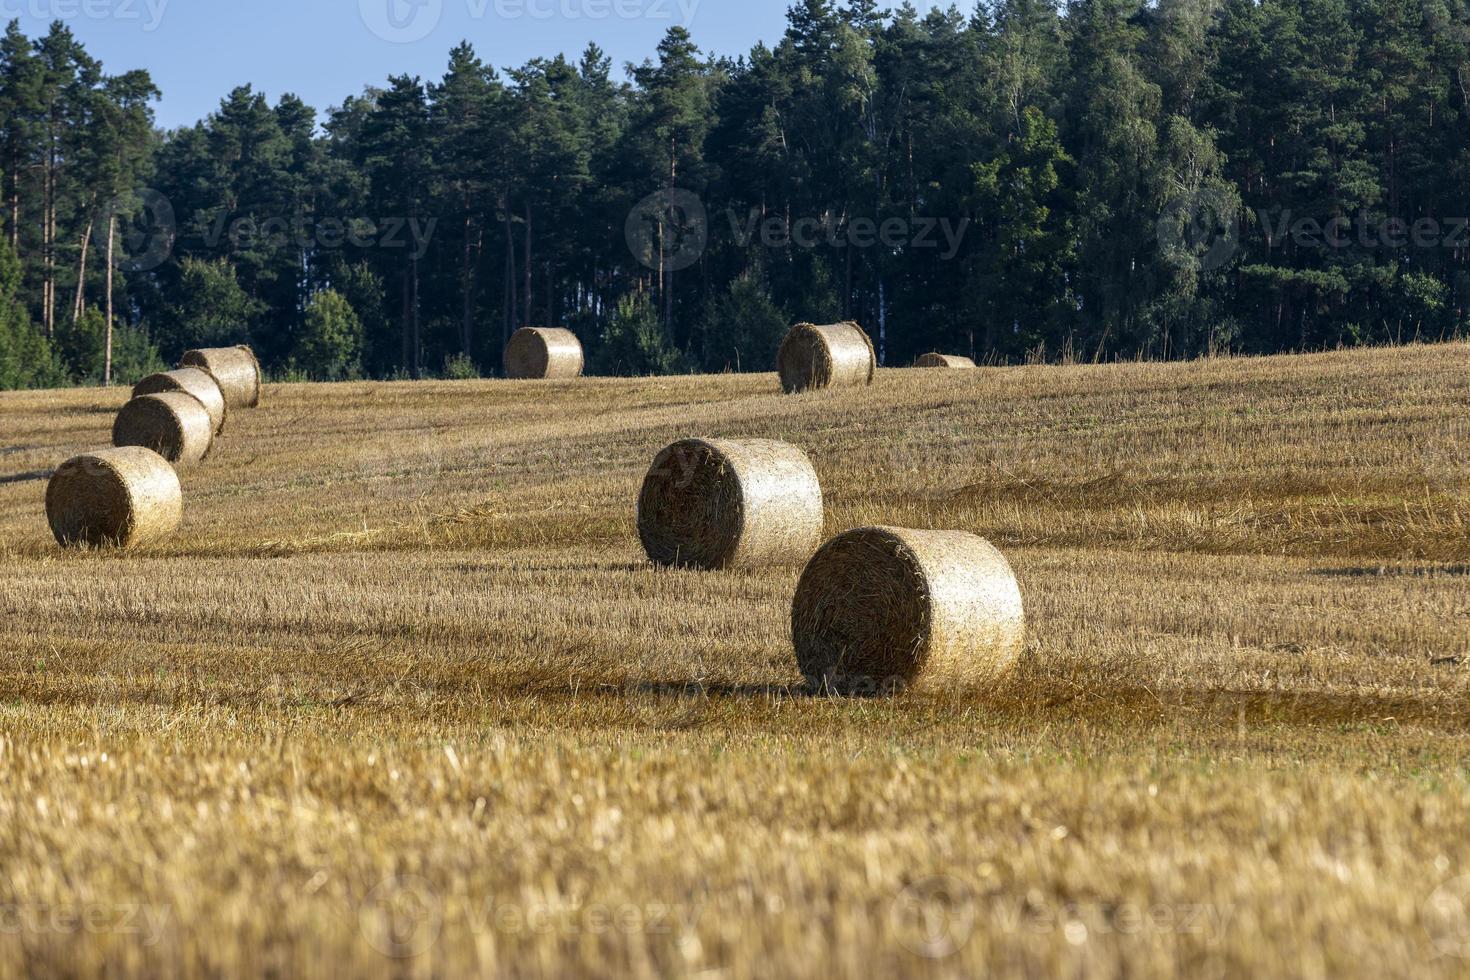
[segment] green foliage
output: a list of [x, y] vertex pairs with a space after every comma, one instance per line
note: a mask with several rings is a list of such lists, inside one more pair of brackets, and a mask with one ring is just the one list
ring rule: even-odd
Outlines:
[[1074, 204], [1071, 181], [1074, 162], [1062, 147], [1056, 124], [1035, 107], [1027, 107], [1022, 114], [1021, 131], [995, 159], [974, 167], [977, 196], [983, 212], [994, 215], [989, 238], [980, 258], [981, 321], [987, 326], [980, 347], [1015, 355], [1067, 333], [1076, 309], [1067, 275], [1075, 266]]
[[67, 367], [69, 379], [78, 384], [97, 385], [102, 383], [105, 363], [105, 318], [95, 310], [87, 310], [78, 321], [67, 321], [59, 326], [55, 335], [56, 350]]
[[40, 331], [31, 324], [24, 308], [17, 299], [20, 283], [20, 264], [8, 242], [0, 238], [0, 388], [51, 387], [66, 383], [66, 373], [60, 361]]
[[1422, 336], [1425, 324], [1431, 322], [1446, 308], [1449, 290], [1443, 282], [1433, 276], [1413, 271], [1405, 271], [1398, 277], [1397, 292], [1401, 300], [1402, 322], [1396, 325], [1396, 340], [1405, 339], [1405, 330], [1416, 340]]
[[352, 307], [344, 297], [332, 290], [324, 290], [313, 297], [307, 308], [302, 331], [298, 337], [293, 359], [297, 367], [314, 380], [339, 380], [361, 376], [363, 338], [362, 323]]
[[[1455, 216], [1470, 215], [1470, 14], [1463, 0], [987, 0], [971, 13], [863, 0], [797, 0], [784, 35], [739, 57], [711, 57], [679, 26], [621, 82], [596, 44], [577, 57], [536, 57], [500, 73], [461, 42], [436, 79], [394, 75], [318, 117], [301, 99], [236, 88], [200, 123], [162, 135], [152, 124], [153, 85], [145, 71], [109, 76], [62, 23], [31, 40], [13, 23], [0, 40], [0, 239], [15, 243], [14, 299], [0, 316], [0, 385], [45, 383], [63, 352], [79, 378], [95, 372], [91, 322], [70, 325], [74, 307], [105, 309], [110, 278], [121, 352], [149, 338], [124, 332], [142, 324], [170, 360], [191, 345], [250, 341], [269, 372], [419, 377], [429, 365], [496, 367], [504, 342], [521, 325], [569, 325], [587, 339], [591, 361], [607, 370], [645, 372], [688, 367], [765, 369], [777, 321], [858, 319], [893, 364], [930, 349], [974, 351], [981, 359], [1179, 357], [1226, 349], [1257, 353], [1470, 332], [1470, 235]], [[117, 263], [105, 257], [107, 219], [142, 186], [160, 190], [177, 228], [161, 265], [136, 268], [143, 228], [167, 234], [168, 214], [120, 215]], [[361, 326], [355, 352], [334, 324], [327, 339], [315, 296], [340, 295]], [[1437, 243], [1383, 244], [1357, 232], [1437, 220]], [[693, 243], [690, 254], [651, 254], [628, 232]], [[1337, 245], [1295, 229], [1346, 221], [1353, 227]], [[1212, 223], [1242, 231], [1236, 241], [1197, 235]]]
[[479, 369], [472, 360], [463, 355], [454, 355], [446, 360], [442, 376], [446, 380], [473, 380], [481, 377]]
[[366, 263], [360, 262], [347, 266], [331, 279], [333, 291], [342, 297], [357, 315], [362, 325], [362, 361], [364, 373], [379, 376], [391, 367], [399, 349], [392, 334], [386, 311], [386, 294], [381, 277]]
[[781, 342], [791, 323], [790, 318], [771, 299], [763, 276], [759, 269], [750, 269], [731, 282], [725, 294], [711, 303], [701, 327], [702, 367], [708, 371], [762, 371], [772, 369]]
[[[99, 385], [104, 382], [106, 361], [106, 319], [101, 311], [89, 307], [76, 322], [69, 321], [58, 328], [55, 344], [73, 382], [85, 385]], [[112, 341], [112, 380], [114, 384], [133, 385], [148, 375], [168, 369], [157, 348], [143, 329], [115, 322]]]
[[168, 366], [161, 356], [158, 348], [152, 341], [146, 330], [115, 323], [113, 342], [112, 383], [122, 385], [131, 386], [152, 374], [167, 370]]
[[616, 312], [607, 327], [602, 344], [593, 361], [596, 374], [635, 376], [675, 373], [685, 370], [685, 358], [674, 346], [646, 294], [625, 296], [619, 300]]
[[178, 298], [167, 309], [164, 321], [165, 334], [179, 347], [222, 346], [250, 342], [253, 321], [264, 312], [264, 304], [251, 298], [240, 285], [233, 265], [225, 259], [215, 261], [184, 259], [179, 285], [173, 294]]

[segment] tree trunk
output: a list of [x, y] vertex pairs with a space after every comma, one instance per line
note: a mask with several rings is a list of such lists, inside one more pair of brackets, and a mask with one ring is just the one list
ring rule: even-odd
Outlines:
[[56, 324], [56, 307], [57, 285], [56, 279], [59, 169], [56, 127], [54, 121], [48, 139], [47, 172], [47, 192], [43, 218], [45, 246], [43, 255], [44, 285], [44, 316], [47, 338], [54, 336]]
[[464, 357], [472, 358], [473, 329], [472, 320], [471, 265], [472, 246], [471, 239], [472, 217], [466, 211], [463, 231], [464, 235], [461, 274], [462, 301], [461, 342]]
[[[669, 243], [664, 237], [662, 220], [661, 222], [659, 269], [662, 304], [662, 321], [667, 332], [672, 333], [671, 315], [672, 311], [672, 290], [673, 270], [665, 268], [665, 258], [669, 253]], [[669, 149], [669, 170], [668, 189], [672, 192], [677, 175], [677, 144], [671, 137]]]
[[114, 315], [113, 281], [115, 232], [116, 220], [115, 214], [109, 214], [105, 278], [105, 318], [106, 322], [105, 343], [104, 384], [110, 386], [112, 377]]
[[656, 281], [657, 296], [656, 301], [661, 316], [665, 325], [667, 321], [663, 311], [663, 306], [667, 293], [666, 283], [665, 256], [667, 252], [667, 246], [665, 222], [662, 215], [659, 216], [657, 230], [657, 258]]
[[9, 201], [9, 209], [10, 213], [9, 228], [10, 243], [13, 251], [19, 256], [20, 241], [19, 236], [21, 216], [20, 197], [21, 163], [21, 153], [18, 145], [12, 152], [10, 177], [11, 181]]
[[413, 295], [412, 304], [412, 366], [411, 375], [414, 380], [420, 379], [422, 372], [422, 347], [419, 290], [420, 282], [418, 260], [415, 256], [411, 261]]
[[[674, 277], [673, 269], [668, 269], [664, 276], [663, 311], [663, 323], [670, 336], [672, 335], [672, 297]], [[662, 267], [664, 261], [661, 250], [660, 263]]]
[[42, 265], [42, 316], [44, 331], [48, 340], [54, 337], [51, 296], [52, 287], [50, 234], [51, 230], [51, 205], [53, 194], [53, 171], [51, 162], [54, 157], [54, 149], [48, 152], [47, 164], [43, 174], [43, 199], [41, 251]]
[[504, 294], [501, 349], [502, 353], [509, 341], [515, 316], [516, 298], [515, 244], [513, 235], [511, 205], [507, 198], [503, 211], [504, 219], [505, 243]]
[[842, 301], [842, 315], [844, 319], [852, 319], [851, 314], [853, 290], [853, 254], [855, 249], [849, 246], [845, 251], [845, 280]]
[[476, 238], [471, 261], [472, 275], [476, 280], [475, 287], [472, 291], [472, 300], [470, 308], [471, 324], [471, 334], [470, 338], [472, 343], [477, 340], [474, 319], [477, 315], [478, 301], [478, 279], [479, 271], [483, 268], [485, 257], [486, 239], [485, 215], [481, 211], [476, 224]]
[[86, 270], [90, 241], [96, 218], [91, 218], [81, 240], [77, 287], [75, 292], [73, 308], [73, 323], [80, 322], [84, 309], [84, 301]]
[[524, 292], [524, 315], [523, 326], [531, 326], [533, 319], [533, 285], [532, 242], [533, 229], [532, 206], [528, 199], [525, 208], [524, 251], [523, 260]]
[[412, 359], [411, 308], [412, 296], [411, 269], [405, 268], [403, 272], [402, 289], [401, 324], [401, 354], [400, 363], [402, 371], [412, 373]]

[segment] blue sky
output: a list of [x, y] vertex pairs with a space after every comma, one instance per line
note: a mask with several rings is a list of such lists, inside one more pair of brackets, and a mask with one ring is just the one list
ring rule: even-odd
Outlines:
[[251, 82], [274, 102], [284, 92], [294, 92], [321, 112], [369, 84], [380, 83], [389, 75], [407, 72], [435, 80], [442, 74], [450, 47], [468, 38], [482, 58], [501, 68], [563, 51], [573, 56], [594, 40], [612, 56], [620, 78], [622, 62], [652, 57], [659, 39], [675, 23], [687, 26], [702, 49], [730, 55], [746, 52], [757, 40], [775, 40], [783, 31], [788, 0], [0, 0], [0, 19], [19, 19], [29, 37], [43, 33], [51, 20], [63, 20], [110, 73], [146, 67], [164, 94], [156, 112], [161, 126], [190, 124], [208, 114], [233, 86]]

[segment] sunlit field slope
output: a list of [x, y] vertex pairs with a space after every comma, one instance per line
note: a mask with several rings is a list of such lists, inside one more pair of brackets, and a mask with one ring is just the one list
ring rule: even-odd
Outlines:
[[[880, 372], [873, 388], [783, 396], [773, 375], [617, 380], [267, 386], [261, 409], [235, 413], [213, 458], [183, 475], [186, 523], [174, 540], [126, 555], [64, 553], [51, 542], [42, 508], [47, 473], [72, 454], [105, 444], [122, 390], [0, 394], [0, 975], [298, 974], [325, 969], [380, 975], [986, 976], [1462, 975], [1470, 971], [1470, 615], [1470, 346], [1452, 346], [1188, 364]], [[1027, 604], [1030, 640], [1016, 675], [1002, 684], [855, 701], [804, 697], [787, 635], [798, 566], [725, 574], [650, 569], [634, 534], [634, 498], [649, 461], [664, 444], [687, 435], [786, 438], [808, 451], [827, 491], [827, 533], [869, 523], [975, 530], [1011, 557]]]

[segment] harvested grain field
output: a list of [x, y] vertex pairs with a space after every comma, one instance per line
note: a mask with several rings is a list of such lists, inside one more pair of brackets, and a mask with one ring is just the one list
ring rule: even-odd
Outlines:
[[[0, 974], [298, 973], [325, 968], [372, 975], [984, 976], [1464, 975], [1470, 962], [1470, 345], [1182, 364], [880, 371], [873, 386], [786, 396], [774, 375], [503, 383], [268, 385], [260, 409], [236, 414], [208, 462], [184, 473], [185, 522], [174, 538], [122, 555], [61, 552], [45, 524], [46, 475], [69, 456], [104, 445], [125, 390], [0, 394]], [[651, 457], [686, 436], [784, 439], [810, 456], [827, 498], [826, 536], [863, 524], [973, 530], [1003, 550], [1021, 583], [1030, 633], [1016, 673], [999, 684], [851, 700], [803, 697], [788, 628], [799, 565], [719, 573], [650, 567], [637, 537], [635, 502]]]

